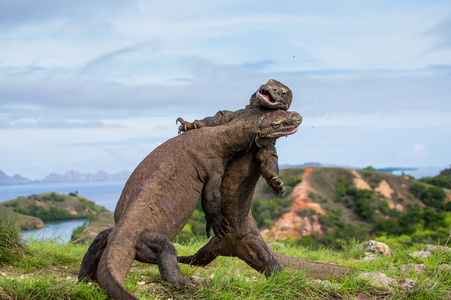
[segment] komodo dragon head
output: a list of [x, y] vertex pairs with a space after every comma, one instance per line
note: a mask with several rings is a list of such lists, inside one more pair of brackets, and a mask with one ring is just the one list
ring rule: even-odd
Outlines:
[[288, 110], [291, 104], [292, 100], [292, 91], [288, 87], [281, 83], [275, 80], [271, 79], [265, 84], [261, 85], [259, 89], [251, 96], [250, 102], [250, 106], [255, 106], [264, 107], [272, 109], [279, 109]]
[[295, 112], [290, 112], [282, 110], [274, 110], [269, 112], [268, 112], [263, 116], [261, 117], [260, 128], [258, 133], [255, 139], [255, 143], [260, 147], [265, 146], [272, 142], [276, 139], [283, 136], [287, 136], [295, 133], [302, 121], [302, 117], [299, 113]]

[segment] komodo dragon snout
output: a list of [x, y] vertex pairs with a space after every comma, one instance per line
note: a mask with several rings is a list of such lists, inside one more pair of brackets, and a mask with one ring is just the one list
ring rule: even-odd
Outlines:
[[258, 145], [262, 145], [262, 140], [266, 140], [275, 139], [283, 136], [287, 136], [295, 133], [302, 121], [302, 118], [300, 114], [296, 112], [289, 112], [278, 110], [271, 112], [271, 118], [262, 118], [261, 127], [259, 131], [255, 141]]
[[291, 104], [292, 100], [292, 91], [288, 87], [281, 83], [275, 80], [271, 79], [265, 84], [261, 85], [259, 89], [252, 95], [251, 101], [255, 106], [266, 107], [272, 109], [279, 109], [288, 110]]

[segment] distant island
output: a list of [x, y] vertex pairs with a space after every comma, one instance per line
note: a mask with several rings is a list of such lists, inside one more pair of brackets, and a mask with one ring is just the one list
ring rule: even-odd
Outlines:
[[0, 185], [17, 184], [47, 182], [60, 182], [77, 181], [100, 180], [125, 179], [129, 177], [131, 173], [128, 171], [124, 171], [116, 173], [110, 174], [103, 171], [99, 171], [94, 174], [88, 173], [82, 173], [71, 170], [63, 174], [52, 173], [42, 179], [32, 180], [17, 174], [11, 177], [7, 175], [2, 171], [0, 169]]
[[[4, 172], [0, 170], [0, 185], [49, 182], [60, 182], [81, 181], [102, 180], [123, 179], [127, 179], [131, 173], [130, 171], [123, 171], [116, 173], [109, 173], [102, 171], [98, 171], [94, 174], [88, 173], [82, 173], [71, 170], [63, 174], [52, 173], [42, 179], [32, 180], [17, 174], [11, 177], [5, 174]], [[405, 172], [407, 173], [415, 173], [416, 171], [427, 170], [427, 172], [419, 172], [424, 174], [419, 174], [411, 175], [416, 178], [420, 178], [426, 176], [432, 176], [437, 175], [442, 168], [429, 168], [434, 170], [428, 170], [428, 168], [394, 167], [387, 167], [385, 168], [373, 168], [376, 171], [398, 175]], [[317, 162], [307, 162], [302, 164], [280, 164], [280, 169], [307, 167], [335, 167], [353, 169], [360, 169], [352, 166], [329, 164], [325, 164]]]
[[52, 192], [25, 196], [21, 196], [14, 199], [0, 203], [0, 218], [9, 217], [14, 217], [17, 221], [21, 229], [26, 230], [44, 228], [45, 222], [58, 221], [65, 221], [75, 219], [88, 219], [108, 211], [108, 210], [95, 204], [95, 203], [85, 198], [78, 196], [78, 193], [71, 193], [64, 195]]

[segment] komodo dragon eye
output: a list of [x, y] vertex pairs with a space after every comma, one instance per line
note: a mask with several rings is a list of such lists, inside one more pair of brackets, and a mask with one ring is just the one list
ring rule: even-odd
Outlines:
[[275, 129], [279, 128], [281, 126], [282, 122], [280, 121], [281, 122], [273, 123], [271, 125], [274, 130]]

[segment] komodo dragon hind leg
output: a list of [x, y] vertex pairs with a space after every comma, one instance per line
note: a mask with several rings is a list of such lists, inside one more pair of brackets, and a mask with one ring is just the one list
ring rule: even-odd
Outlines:
[[[145, 263], [158, 264], [162, 279], [179, 287], [185, 285], [188, 280], [180, 276], [180, 269], [177, 261], [176, 250], [175, 248], [168, 238], [163, 235], [155, 233], [146, 232], [141, 235], [136, 247], [136, 260]], [[79, 282], [88, 277], [89, 278], [97, 282], [97, 272], [99, 261], [106, 247], [109, 235], [113, 228], [110, 228], [99, 233], [90, 246], [87, 252], [83, 258], [78, 278]]]
[[165, 235], [153, 232], [143, 232], [141, 236], [136, 248], [137, 252], [137, 259], [142, 262], [153, 263], [157, 263], [162, 279], [178, 288], [182, 288], [186, 285], [195, 289], [195, 286], [190, 282], [188, 278], [181, 276], [180, 267], [177, 261], [177, 252], [174, 245], [171, 242]]
[[97, 281], [97, 270], [99, 261], [102, 255], [107, 244], [108, 237], [113, 228], [109, 228], [99, 233], [94, 240], [88, 249], [87, 253], [85, 254], [83, 258], [78, 276], [78, 279], [80, 282], [86, 278], [90, 278], [92, 280]]
[[[127, 274], [132, 266], [133, 260], [138, 259], [144, 262], [157, 263], [162, 279], [171, 284], [177, 288], [181, 288], [185, 286], [192, 288], [196, 288], [196, 286], [190, 282], [188, 278], [181, 276], [180, 269], [177, 260], [176, 250], [174, 246], [166, 236], [158, 233], [146, 231], [141, 233], [136, 238], [126, 232], [122, 232], [120, 227], [116, 232], [112, 232], [98, 264], [97, 275], [98, 283], [107, 293], [112, 299], [138, 299], [127, 290], [126, 290], [123, 284]], [[122, 245], [128, 245], [126, 248]]]

